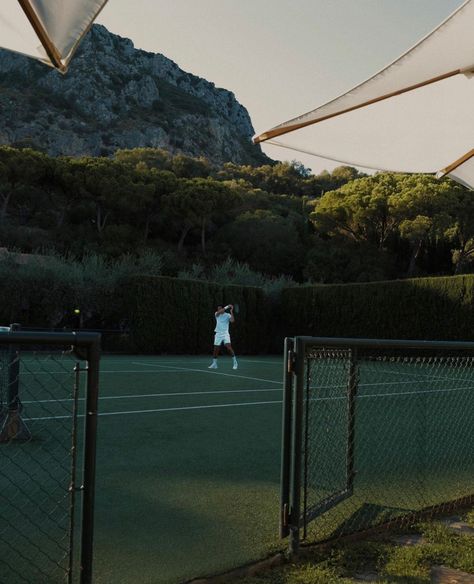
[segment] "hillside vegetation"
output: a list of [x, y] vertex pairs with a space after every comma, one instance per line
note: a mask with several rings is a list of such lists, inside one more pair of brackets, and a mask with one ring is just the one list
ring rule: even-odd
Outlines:
[[471, 271], [474, 252], [474, 199], [471, 192], [447, 179], [439, 181], [430, 176], [381, 173], [367, 177], [347, 166], [314, 176], [298, 163], [281, 163], [256, 167], [229, 163], [219, 166], [212, 165], [207, 159], [173, 155], [161, 149], [118, 150], [113, 158], [84, 158], [51, 157], [33, 150], [2, 147], [0, 151], [0, 247], [23, 252], [57, 253], [80, 259], [90, 253], [113, 259], [128, 253], [138, 257], [149, 251], [162, 255], [163, 275], [176, 276], [180, 274], [199, 279], [213, 279], [216, 266], [229, 260], [239, 263], [241, 274], [247, 269], [246, 281], [236, 284], [263, 285], [261, 276], [249, 276], [250, 272], [264, 274], [267, 279], [284, 278], [289, 282], [336, 283], [384, 280], [418, 276], [459, 274]]

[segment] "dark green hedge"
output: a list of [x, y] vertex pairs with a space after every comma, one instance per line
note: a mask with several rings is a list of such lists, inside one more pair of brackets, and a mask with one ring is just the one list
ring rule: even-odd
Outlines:
[[300, 335], [375, 338], [470, 340], [474, 339], [474, 275], [450, 276], [371, 283], [335, 285], [323, 285], [286, 289], [282, 296], [282, 309], [284, 316], [284, 336]]
[[87, 299], [78, 298], [73, 286], [62, 284], [45, 271], [16, 277], [4, 278], [0, 287], [0, 323], [20, 322], [25, 326], [52, 327], [62, 313], [79, 303], [85, 313], [91, 303], [104, 320], [106, 328], [117, 328], [121, 320], [129, 322], [131, 335], [111, 335], [110, 344], [104, 340], [104, 349], [158, 353], [179, 353], [188, 354], [209, 353], [212, 345], [215, 309], [218, 304], [239, 303], [240, 312], [231, 328], [232, 341], [237, 354], [281, 353], [283, 337], [297, 335], [416, 339], [472, 340], [474, 336], [474, 275], [468, 275], [355, 284], [306, 286], [286, 289], [277, 303], [270, 301], [262, 289], [253, 287], [227, 286], [205, 282], [162, 277], [143, 276], [122, 282], [116, 290], [94, 290]]
[[145, 276], [137, 279], [129, 286], [132, 342], [135, 349], [141, 352], [152, 353], [183, 353], [188, 354], [207, 353], [211, 351], [215, 324], [214, 313], [218, 304], [239, 304], [240, 311], [230, 329], [233, 347], [238, 354], [268, 352], [269, 336], [266, 332], [269, 319], [269, 311], [263, 291], [259, 288], [235, 286], [224, 286], [200, 281], [184, 280], [165, 277], [149, 277]]

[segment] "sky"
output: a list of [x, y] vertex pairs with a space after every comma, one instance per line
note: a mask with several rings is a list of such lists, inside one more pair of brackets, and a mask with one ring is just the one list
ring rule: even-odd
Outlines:
[[[464, 0], [170, 0], [110, 0], [97, 20], [112, 32], [131, 39], [137, 48], [164, 54], [184, 70], [204, 78], [233, 92], [240, 103], [248, 109], [256, 133], [260, 133], [284, 121], [311, 110], [346, 91], [375, 73], [396, 58], [434, 28], [461, 4]], [[263, 145], [263, 151], [276, 160], [298, 160], [315, 172], [333, 168], [339, 164], [274, 146]], [[0, 17], [19, 9], [14, 0], [7, 0]]]
[[[463, 0], [174, 0], [109, 0], [98, 20], [113, 32], [132, 39], [136, 47], [163, 54], [174, 61], [183, 69], [232, 91], [249, 112], [255, 131], [259, 133], [295, 116], [311, 110], [369, 77], [396, 58], [434, 28], [461, 4]], [[278, 147], [263, 145], [263, 149], [270, 157], [280, 160], [298, 160], [317, 173], [324, 169], [330, 170], [339, 164]]]

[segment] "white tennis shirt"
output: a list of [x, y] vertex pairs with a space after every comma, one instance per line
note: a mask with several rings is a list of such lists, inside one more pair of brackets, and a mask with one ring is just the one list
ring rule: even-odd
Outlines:
[[216, 327], [214, 332], [218, 334], [227, 334], [229, 331], [229, 324], [231, 317], [232, 316], [228, 313], [224, 313], [217, 316], [216, 317]]

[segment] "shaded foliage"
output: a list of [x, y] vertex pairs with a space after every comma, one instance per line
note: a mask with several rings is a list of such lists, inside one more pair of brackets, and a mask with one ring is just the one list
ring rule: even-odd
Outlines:
[[116, 259], [131, 253], [138, 257], [145, 249], [152, 249], [164, 258], [164, 273], [173, 276], [197, 263], [206, 271], [230, 258], [270, 277], [290, 276], [297, 281], [332, 282], [367, 281], [423, 275], [471, 272], [474, 255], [474, 202], [469, 191], [447, 179], [439, 181], [430, 176], [380, 173], [367, 177], [351, 167], [344, 166], [315, 175], [296, 161], [255, 167], [226, 164], [217, 170], [205, 159], [170, 154], [161, 149], [118, 150], [113, 158], [52, 158], [33, 150], [0, 147], [0, 210], [1, 246], [26, 252], [53, 250], [78, 257], [93, 253]]

